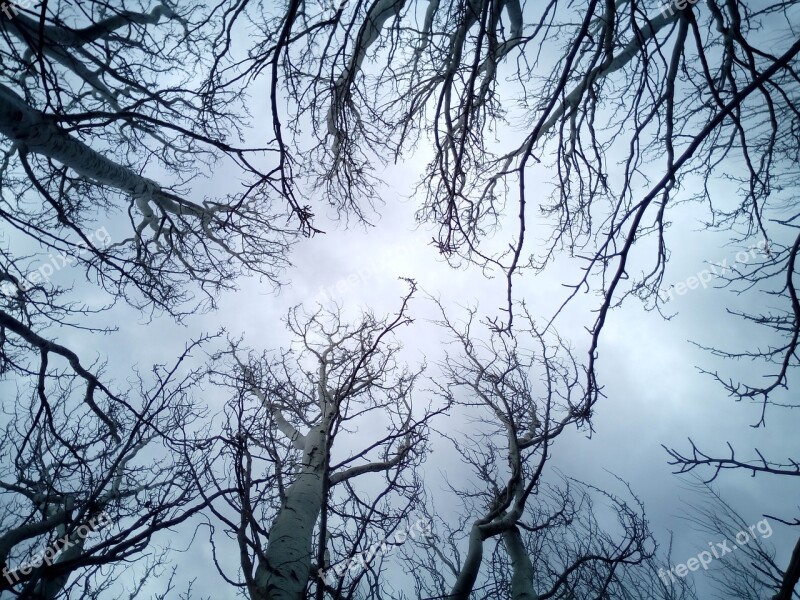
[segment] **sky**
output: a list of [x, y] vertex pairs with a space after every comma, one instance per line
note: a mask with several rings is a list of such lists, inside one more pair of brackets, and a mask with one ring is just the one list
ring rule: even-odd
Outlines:
[[[791, 415], [772, 410], [767, 415], [767, 427], [753, 428], [760, 415], [760, 406], [734, 402], [710, 377], [699, 371], [732, 368], [690, 342], [740, 348], [753, 342], [770, 343], [764, 334], [725, 314], [720, 306], [728, 304], [758, 309], [765, 301], [755, 294], [738, 297], [716, 287], [716, 278], [707, 285], [675, 295], [668, 305], [674, 316], [668, 320], [632, 299], [611, 312], [600, 345], [599, 373], [604, 395], [594, 409], [593, 432], [570, 430], [556, 443], [544, 480], [555, 482], [559, 472], [602, 488], [616, 486], [613, 474], [628, 482], [644, 504], [654, 535], [664, 545], [673, 535], [673, 563], [682, 563], [716, 540], [694, 530], [685, 519], [699, 499], [687, 487], [687, 477], [675, 475], [662, 445], [687, 452], [689, 437], [714, 456], [723, 454], [728, 441], [744, 456], [753, 456], [754, 447], [775, 458], [796, 456], [799, 442]], [[419, 200], [412, 193], [430, 153], [423, 143], [418, 151], [380, 171], [382, 204], [378, 207], [373, 227], [343, 226], [325, 208], [325, 198], [312, 198], [323, 234], [298, 241], [291, 254], [292, 267], [285, 274], [286, 285], [278, 291], [254, 277], [242, 277], [237, 291], [222, 293], [216, 312], [191, 315], [180, 325], [161, 315], [152, 320], [121, 304], [102, 317], [118, 325], [120, 330], [102, 337], [78, 331], [61, 331], [58, 338], [83, 356], [108, 357], [109, 375], [122, 382], [135, 364], [142, 368], [177, 356], [189, 339], [222, 328], [256, 350], [276, 350], [292, 342], [282, 322], [290, 307], [339, 306], [353, 318], [366, 308], [378, 314], [394, 313], [407, 286], [399, 277], [414, 278], [421, 290], [410, 306], [414, 324], [400, 332], [404, 359], [412, 365], [426, 361], [429, 375], [435, 378], [448, 336], [434, 324], [438, 310], [426, 295], [437, 298], [455, 315], [465, 306], [478, 306], [478, 316], [494, 317], [503, 306], [505, 293], [502, 277], [487, 278], [475, 267], [455, 269], [445, 263], [430, 242], [435, 232], [414, 220]], [[741, 247], [728, 246], [725, 237], [703, 231], [703, 213], [688, 205], [672, 215], [681, 234], [674, 236], [666, 284], [678, 284], [708, 268], [708, 263], [734, 262]], [[770, 514], [790, 518], [798, 506], [792, 480], [734, 471], [723, 474], [716, 484], [722, 495], [751, 524]], [[515, 280], [515, 294], [537, 314], [547, 314], [565, 298], [568, 276], [577, 272], [577, 261], [564, 259], [540, 275], [525, 274]], [[184, 556], [176, 556], [179, 583], [197, 578], [196, 590], [216, 598], [233, 598], [233, 593], [209, 567], [210, 547], [201, 534]], [[443, 473], [452, 478], [471, 476], [439, 439], [422, 471], [433, 496], [446, 507]], [[596, 296], [579, 297], [556, 325], [561, 336], [572, 341], [579, 356], [584, 354]], [[776, 547], [779, 564], [786, 564], [797, 535], [773, 520], [774, 534], [768, 541]], [[238, 175], [224, 165], [201, 183], [206, 194], [228, 189]], [[55, 277], [80, 282], [76, 292], [83, 299], [101, 298], [74, 269], [66, 268]], [[224, 400], [218, 390], [209, 390], [204, 399], [219, 408]], [[258, 107], [259, 90], [253, 90], [256, 124], [266, 123]], [[757, 370], [743, 363], [734, 369], [745, 380]], [[465, 422], [457, 416], [445, 425], [456, 435]], [[693, 577], [701, 592], [709, 588], [700, 571]], [[167, 533], [155, 539], [188, 539], [188, 527], [177, 538]], [[27, 242], [17, 240], [19, 253], [34, 248]], [[223, 557], [235, 572], [234, 555]], [[108, 223], [111, 233], [120, 223]]]
[[[708, 286], [675, 297], [669, 304], [677, 314], [669, 321], [632, 300], [611, 313], [600, 348], [600, 375], [605, 395], [594, 409], [594, 434], [570, 429], [556, 444], [544, 481], [556, 482], [559, 472], [602, 488], [617, 489], [613, 474], [628, 482], [644, 504], [655, 538], [665, 546], [673, 535], [673, 564], [684, 562], [714, 541], [684, 521], [700, 498], [687, 487], [687, 478], [672, 474], [663, 445], [685, 451], [690, 437], [711, 454], [723, 454], [727, 440], [746, 456], [755, 446], [776, 457], [792, 456], [798, 446], [793, 422], [778, 413], [768, 413], [768, 428], [753, 429], [761, 408], [731, 401], [716, 383], [697, 369], [720, 366], [711, 356], [691, 344], [690, 340], [733, 344], [746, 341], [740, 320], [723, 318], [718, 307], [731, 294]], [[501, 280], [484, 278], [475, 268], [455, 270], [443, 263], [429, 243], [432, 233], [414, 223], [415, 204], [406, 198], [410, 173], [421, 165], [410, 162], [386, 170], [384, 204], [374, 228], [346, 230], [331, 223], [325, 234], [301, 241], [293, 250], [287, 285], [278, 292], [255, 278], [243, 278], [239, 291], [221, 295], [217, 312], [190, 316], [182, 326], [162, 317], [150, 322], [126, 307], [115, 308], [120, 331], [101, 338], [74, 340], [86, 355], [108, 356], [115, 369], [166, 361], [177, 354], [189, 338], [224, 327], [233, 338], [242, 335], [245, 343], [257, 350], [285, 348], [291, 341], [281, 321], [292, 306], [332, 306], [335, 300], [352, 316], [367, 308], [378, 314], [393, 314], [406, 287], [399, 277], [413, 277], [423, 292], [437, 298], [456, 315], [463, 306], [478, 306], [478, 315], [495, 316], [505, 297]], [[715, 485], [748, 523], [757, 523], [765, 514], [789, 517], [797, 504], [789, 478], [752, 477], [738, 470], [724, 474]], [[426, 360], [430, 377], [436, 377], [436, 361], [441, 361], [446, 334], [432, 324], [438, 317], [433, 303], [421, 292], [410, 306], [414, 324], [400, 331], [406, 361], [412, 365]], [[736, 253], [698, 233], [676, 248], [669, 270], [669, 281], [680, 282], [705, 268], [707, 261], [735, 260]], [[448, 505], [443, 476], [470, 478], [469, 472], [439, 439], [423, 469], [425, 481], [442, 506]], [[186, 580], [198, 577], [200, 591], [214, 585], [215, 597], [233, 597], [231, 592], [207, 566], [210, 549], [201, 535], [180, 563], [179, 575]], [[542, 276], [517, 278], [515, 290], [531, 307], [550, 306], [564, 295], [560, 273], [551, 271]], [[778, 550], [778, 559], [788, 560], [794, 540], [788, 528], [775, 523], [769, 540]], [[560, 325], [559, 332], [581, 349], [585, 339], [584, 322], [577, 319]], [[225, 400], [216, 390], [204, 397], [212, 403]], [[457, 417], [445, 425], [452, 434], [462, 422]], [[694, 578], [700, 591], [707, 585], [700, 572]]]

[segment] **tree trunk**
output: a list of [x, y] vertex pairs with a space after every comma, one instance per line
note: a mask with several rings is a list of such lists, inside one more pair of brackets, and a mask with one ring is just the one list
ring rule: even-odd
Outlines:
[[151, 224], [157, 219], [147, 202], [153, 201], [164, 211], [179, 215], [206, 216], [202, 208], [195, 206], [161, 190], [158, 183], [137, 173], [126, 166], [116, 163], [65, 132], [38, 110], [27, 105], [24, 100], [8, 87], [0, 83], [0, 133], [11, 141], [21, 153], [29, 152], [59, 162], [76, 173], [95, 183], [113, 188], [136, 199], [138, 209]]
[[313, 532], [322, 507], [324, 498], [323, 477], [327, 463], [326, 444], [329, 416], [306, 435], [302, 469], [296, 480], [287, 488], [285, 501], [270, 528], [268, 545], [265, 560], [260, 561], [255, 574], [255, 590], [251, 590], [252, 600], [304, 600], [305, 592], [311, 569]]
[[95, 182], [115, 188], [134, 196], [151, 195], [158, 193], [159, 187], [156, 183], [104, 157], [79, 140], [72, 137], [64, 132], [54, 123], [45, 119], [41, 112], [29, 106], [12, 90], [0, 83], [0, 133], [22, 149], [59, 162], [81, 175]]
[[538, 597], [534, 590], [533, 579], [533, 568], [527, 551], [523, 543], [519, 529], [515, 525], [503, 533], [503, 540], [512, 564], [511, 600], [538, 600]]
[[447, 597], [447, 600], [467, 600], [473, 590], [479, 571], [482, 560], [483, 540], [483, 536], [478, 524], [474, 524], [469, 539], [469, 546], [466, 558], [455, 583], [450, 593]]

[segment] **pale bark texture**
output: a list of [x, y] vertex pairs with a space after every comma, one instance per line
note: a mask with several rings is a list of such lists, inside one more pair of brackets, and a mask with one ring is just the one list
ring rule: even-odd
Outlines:
[[292, 484], [286, 489], [285, 499], [269, 529], [269, 540], [264, 560], [259, 562], [253, 578], [253, 589], [251, 593], [253, 600], [298, 600], [305, 597], [305, 592], [310, 578], [315, 527], [325, 499], [325, 472], [327, 468], [327, 434], [333, 413], [331, 409], [312, 430], [305, 435], [300, 470]]
[[514, 526], [503, 533], [503, 541], [509, 556], [512, 570], [511, 585], [511, 600], [539, 600], [534, 590], [534, 572], [530, 557], [523, 543], [519, 528]]

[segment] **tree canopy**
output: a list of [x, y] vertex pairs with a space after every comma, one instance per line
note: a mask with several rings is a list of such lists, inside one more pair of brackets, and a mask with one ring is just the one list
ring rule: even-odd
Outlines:
[[[460, 598], [693, 598], [694, 586], [683, 580], [666, 585], [657, 574], [671, 556], [659, 548], [634, 484], [585, 482], [548, 466], [569, 431], [592, 434], [608, 376], [601, 367], [608, 320], [625, 305], [673, 318], [675, 296], [711, 283], [721, 292], [718, 310], [756, 334], [699, 344], [714, 367], [699, 366], [723, 395], [760, 407], [755, 429], [799, 406], [791, 391], [800, 357], [797, 176], [800, 144], [800, 2], [586, 0], [537, 4], [518, 0], [218, 0], [206, 3], [169, 0], [4, 2], [0, 11], [0, 371], [3, 411], [0, 457], [0, 589], [21, 598], [112, 597], [127, 562], [143, 565], [128, 593], [145, 595], [150, 585], [172, 561], [170, 552], [152, 553], [153, 541], [175, 528], [205, 527], [209, 533], [208, 562], [233, 592], [255, 600], [401, 597]], [[402, 194], [413, 202], [416, 225], [431, 234], [429, 257], [467, 271], [478, 287], [494, 278], [504, 283], [494, 309], [419, 289], [414, 279], [392, 315], [344, 304], [293, 306], [286, 317], [289, 348], [279, 347], [281, 324], [246, 342], [217, 318], [218, 299], [256, 279], [274, 292], [291, 281], [294, 247], [311, 248], [332, 228], [365, 229], [378, 246], [384, 208]], [[668, 447], [666, 460], [679, 472], [695, 472], [708, 481], [735, 472], [792, 479], [800, 461], [730, 444], [721, 456], [690, 439], [689, 449]], [[800, 543], [783, 563], [759, 544], [714, 580], [729, 594], [790, 600], [800, 576]], [[125, 354], [105, 356], [89, 341], [119, 334], [121, 314], [147, 321], [146, 343], [156, 345], [158, 323], [203, 324], [170, 362], [136, 367]], [[696, 229], [737, 257], [675, 284], [671, 259]], [[414, 319], [415, 303], [426, 303], [446, 344], [438, 361], [411, 360], [400, 330], [426, 328]], [[699, 511], [707, 532], [725, 535], [745, 521], [718, 495], [719, 513]], [[439, 489], [427, 467], [435, 449], [460, 458], [459, 476]], [[383, 176], [390, 162], [419, 168], [407, 188], [387, 197]], [[521, 283], [546, 278], [561, 285], [552, 303], [529, 303]], [[585, 331], [571, 340], [559, 333], [577, 318]], [[797, 516], [780, 515], [772, 522], [797, 527]]]

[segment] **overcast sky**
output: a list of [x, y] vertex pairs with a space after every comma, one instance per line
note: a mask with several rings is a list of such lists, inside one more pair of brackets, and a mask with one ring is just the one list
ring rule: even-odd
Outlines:
[[[572, 430], [556, 443], [544, 481], [557, 482], [557, 471], [603, 488], [618, 489], [610, 472], [629, 482], [644, 503], [654, 533], [663, 544], [674, 534], [673, 564], [685, 561], [716, 540], [696, 532], [681, 518], [696, 500], [681, 478], [672, 474], [661, 444], [685, 450], [688, 436], [713, 455], [722, 453], [728, 440], [745, 454], [757, 447], [776, 457], [796, 455], [798, 441], [792, 422], [780, 414], [768, 413], [768, 428], [752, 429], [761, 408], [732, 402], [697, 366], [710, 370], [722, 365], [688, 340], [725, 345], [745, 342], [742, 321], [724, 317], [719, 307], [731, 295], [724, 291], [701, 287], [676, 298], [670, 303], [677, 315], [668, 321], [631, 300], [611, 313], [600, 348], [600, 373], [605, 395], [595, 408], [594, 435]], [[239, 291], [222, 295], [218, 312], [190, 316], [182, 326], [162, 316], [151, 322], [122, 305], [113, 312], [119, 331], [106, 337], [86, 339], [78, 332], [68, 332], [65, 338], [86, 356], [109, 356], [110, 371], [120, 382], [133, 364], [143, 367], [175, 357], [189, 338], [224, 327], [233, 337], [243, 334], [245, 342], [256, 350], [285, 348], [291, 342], [282, 320], [290, 306], [340, 303], [351, 316], [366, 308], [383, 315], [395, 311], [406, 286], [398, 277], [413, 277], [424, 291], [439, 298], [456, 315], [464, 305], [479, 306], [479, 315], [495, 316], [505, 294], [500, 279], [487, 279], [475, 268], [455, 270], [447, 266], [429, 244], [431, 232], [414, 224], [415, 203], [409, 200], [410, 185], [422, 162], [413, 160], [386, 171], [383, 207], [373, 229], [344, 229], [331, 222], [324, 233], [297, 244], [292, 255], [294, 266], [286, 275], [290, 283], [276, 294], [272, 287], [253, 278], [241, 280]], [[750, 524], [767, 514], [789, 517], [798, 504], [791, 481], [733, 471], [716, 482], [723, 495]], [[431, 324], [437, 315], [435, 307], [421, 292], [410, 307], [416, 323], [400, 332], [406, 360], [415, 364], [427, 358], [429, 375], [435, 377], [446, 333]], [[736, 251], [699, 233], [675, 247], [667, 282], [679, 282], [705, 268], [707, 261], [735, 260]], [[198, 577], [200, 591], [214, 585], [214, 598], [233, 598], [233, 593], [209, 567], [210, 548], [203, 533], [185, 556], [178, 557], [182, 581]], [[552, 270], [540, 276], [518, 278], [515, 290], [538, 315], [564, 298], [563, 272]], [[443, 440], [434, 441], [435, 452], [423, 466], [431, 496], [446, 506], [448, 499], [441, 475], [469, 477], [469, 470], [456, 462]], [[558, 325], [559, 333], [572, 341], [579, 357], [585, 350], [590, 298]], [[778, 548], [778, 561], [787, 561], [794, 541], [786, 528], [776, 524], [770, 541]], [[222, 405], [220, 390], [209, 390], [204, 400]], [[443, 425], [454, 435], [461, 420], [456, 418]], [[228, 174], [216, 172], [213, 179], [218, 185]], [[234, 554], [222, 558], [235, 570]], [[700, 590], [704, 587], [701, 573], [694, 576]], [[320, 297], [320, 288], [327, 288], [329, 297]]]
[[[674, 534], [673, 563], [684, 562], [717, 540], [695, 532], [682, 518], [696, 500], [686, 488], [686, 479], [673, 475], [662, 445], [686, 451], [689, 437], [714, 456], [724, 454], [726, 441], [748, 458], [756, 447], [775, 458], [796, 457], [800, 443], [791, 413], [767, 412], [767, 428], [752, 428], [760, 416], [760, 406], [733, 402], [712, 379], [698, 370], [732, 369], [690, 342], [736, 349], [771, 342], [760, 331], [724, 314], [725, 304], [757, 310], [765, 300], [752, 294], [737, 298], [710, 285], [675, 296], [667, 306], [676, 314], [669, 321], [632, 299], [609, 315], [600, 346], [599, 372], [605, 395], [594, 408], [594, 433], [571, 430], [555, 443], [544, 481], [558, 482], [558, 471], [602, 488], [615, 488], [612, 473], [627, 481], [643, 502], [654, 533], [663, 544]], [[444, 263], [430, 243], [434, 232], [415, 223], [414, 214], [420, 202], [412, 193], [428, 157], [424, 143], [418, 152], [381, 172], [383, 205], [377, 208], [373, 228], [345, 227], [329, 215], [323, 198], [316, 198], [315, 211], [324, 234], [300, 241], [291, 252], [293, 267], [284, 274], [287, 284], [278, 292], [256, 278], [241, 278], [238, 291], [221, 295], [217, 312], [191, 315], [180, 325], [161, 315], [152, 320], [121, 304], [100, 318], [119, 325], [119, 331], [103, 337], [76, 331], [59, 332], [59, 339], [88, 359], [95, 356], [109, 359], [109, 375], [123, 383], [134, 364], [144, 369], [177, 356], [189, 339], [224, 327], [233, 338], [242, 335], [247, 345], [259, 351], [287, 347], [291, 340], [281, 320], [292, 306], [339, 303], [353, 318], [366, 308], [385, 315], [396, 310], [406, 286], [398, 277], [415, 278], [422, 290], [410, 306], [415, 323], [399, 334], [406, 347], [402, 356], [413, 365], [426, 359], [429, 376], [435, 377], [447, 334], [432, 324], [438, 313], [426, 293], [438, 298], [456, 316], [463, 306], [477, 306], [479, 317], [497, 317], [506, 297], [502, 278], [488, 278], [475, 267], [455, 269]], [[670, 239], [672, 253], [665, 283], [679, 284], [716, 262], [734, 262], [741, 247], [728, 246], [726, 238], [703, 231], [701, 211], [688, 207], [672, 215], [681, 232]], [[741, 470], [725, 473], [716, 483], [725, 499], [751, 524], [768, 514], [789, 518], [795, 514], [799, 498], [792, 478], [752, 477]], [[538, 316], [550, 314], [567, 296], [563, 284], [574, 280], [581, 263], [564, 259], [540, 275], [527, 274], [515, 280], [515, 294]], [[234, 598], [234, 592], [212, 570], [206, 534], [200, 534], [187, 554], [177, 555], [179, 583], [198, 578], [197, 592], [217, 598]], [[599, 298], [591, 294], [579, 298], [555, 325], [561, 335], [572, 342], [579, 359], [584, 356], [589, 339], [584, 328], [592, 324]], [[446, 507], [448, 499], [441, 475], [469, 477], [469, 470], [456, 462], [444, 440], [434, 440], [435, 451], [423, 467], [429, 495]], [[770, 541], [777, 549], [778, 564], [786, 564], [797, 535], [774, 521]], [[239, 175], [223, 166], [201, 184], [205, 194], [227, 191]], [[76, 298], [105, 301], [74, 269], [57, 273], [55, 282], [76, 281]], [[219, 408], [224, 399], [218, 390], [209, 390], [204, 400]], [[464, 423], [457, 415], [442, 426], [455, 435]], [[747, 381], [751, 366], [741, 363], [734, 371]], [[112, 235], [126, 224], [122, 220], [106, 224]], [[259, 123], [258, 90], [253, 90], [254, 112]], [[705, 587], [701, 571], [693, 576], [701, 592]], [[528, 252], [536, 250], [536, 233], [530, 237]], [[235, 554], [230, 552], [228, 565], [235, 573]], [[165, 534], [156, 538], [176, 541], [184, 538]], [[20, 253], [31, 245], [17, 240]]]

